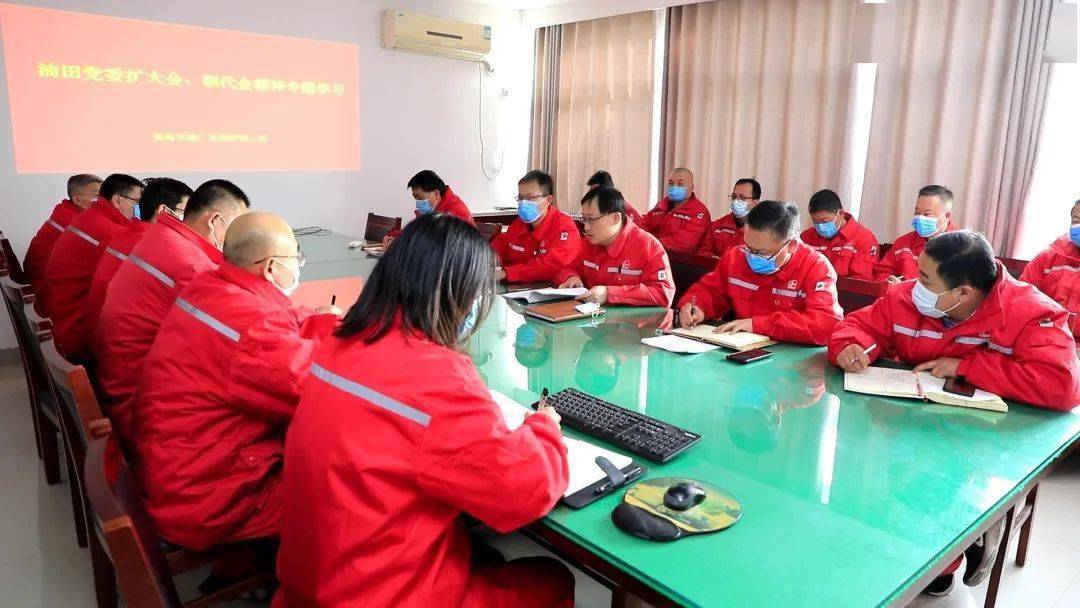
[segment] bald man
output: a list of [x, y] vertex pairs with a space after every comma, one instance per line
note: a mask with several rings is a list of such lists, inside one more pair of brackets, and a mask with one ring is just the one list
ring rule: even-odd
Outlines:
[[667, 250], [691, 253], [697, 251], [707, 234], [711, 221], [710, 212], [704, 203], [696, 197], [693, 173], [688, 168], [680, 167], [672, 171], [668, 177], [666, 196], [650, 211], [641, 220], [640, 227], [654, 235]]
[[136, 465], [136, 475], [160, 535], [168, 541], [197, 551], [220, 544], [277, 536], [281, 502], [281, 463], [285, 431], [300, 396], [300, 389], [319, 345], [337, 323], [341, 310], [324, 306], [311, 315], [292, 308], [288, 297], [297, 286], [304, 259], [290, 226], [279, 216], [264, 212], [251, 212], [235, 218], [225, 235], [222, 265], [193, 279], [181, 293], [164, 320], [144, 363], [136, 404], [131, 414], [133, 430], [129, 440]]

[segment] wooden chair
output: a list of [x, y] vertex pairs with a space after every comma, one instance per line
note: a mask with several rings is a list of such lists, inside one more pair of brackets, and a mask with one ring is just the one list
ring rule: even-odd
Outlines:
[[6, 270], [7, 274], [20, 283], [26, 283], [25, 277], [19, 260], [15, 255], [10, 243], [4, 236], [3, 232], [0, 230], [0, 269]]
[[893, 243], [879, 243], [879, 256], [882, 260], [888, 251], [893, 247]]
[[402, 225], [402, 218], [399, 217], [395, 218], [377, 215], [373, 213], [369, 213], [367, 217], [367, 222], [365, 227], [364, 240], [371, 242], [381, 242], [388, 233], [395, 230], [400, 230]]
[[1023, 260], [1001, 257], [996, 258], [1002, 263], [1010, 274], [1015, 278], [1019, 279], [1023, 272], [1029, 262], [1028, 260]]
[[837, 281], [838, 300], [845, 315], [870, 305], [879, 298], [884, 295], [888, 288], [888, 284], [884, 282], [863, 280], [846, 277], [840, 277]]
[[89, 445], [84, 466], [85, 479], [95, 533], [102, 538], [108, 549], [107, 557], [116, 572], [121, 596], [127, 606], [143, 608], [201, 608], [239, 597], [246, 592], [270, 584], [273, 580], [273, 573], [265, 573], [243, 580], [213, 594], [200, 597], [188, 603], [182, 603], [172, 577], [176, 571], [170, 565], [128, 466], [121, 460], [116, 465], [115, 480], [111, 485], [106, 474], [106, 439], [94, 438]]
[[41, 430], [40, 413], [38, 407], [39, 403], [35, 391], [35, 385], [31, 376], [31, 363], [28, 359], [27, 347], [25, 342], [24, 333], [21, 329], [19, 317], [22, 313], [23, 306], [34, 301], [34, 297], [28, 286], [15, 282], [7, 273], [6, 269], [0, 269], [0, 289], [3, 293], [3, 300], [15, 335], [24, 372], [24, 378], [27, 386], [28, 400], [34, 431], [36, 447], [39, 459], [43, 458], [44, 454], [41, 440]]
[[672, 269], [673, 280], [677, 289], [673, 300], [676, 304], [690, 287], [706, 274], [714, 269], [718, 260], [711, 257], [681, 252], [667, 251]]
[[476, 227], [487, 239], [490, 243], [491, 242], [502, 233], [503, 226], [497, 223], [477, 222]]

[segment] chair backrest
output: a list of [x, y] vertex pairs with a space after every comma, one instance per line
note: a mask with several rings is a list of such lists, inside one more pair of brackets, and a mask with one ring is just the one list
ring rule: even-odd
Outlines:
[[893, 247], [893, 243], [879, 243], [879, 255], [882, 260], [888, 251]]
[[19, 260], [15, 255], [10, 242], [4, 236], [2, 231], [0, 231], [0, 266], [15, 280], [20, 283], [25, 283], [25, 277]]
[[715, 268], [718, 260], [710, 257], [680, 252], [668, 251], [669, 258], [676, 290], [674, 300], [677, 303], [690, 287]]
[[62, 423], [71, 427], [68, 434], [71, 442], [75, 444], [69, 447], [75, 452], [75, 462], [81, 462], [84, 453], [91, 439], [108, 435], [111, 430], [111, 424], [103, 415], [85, 368], [67, 361], [57, 350], [52, 339], [46, 338], [40, 341], [40, 349], [47, 369], [51, 377], [55, 401], [62, 411], [61, 419]]
[[888, 284], [884, 282], [869, 281], [847, 277], [840, 277], [837, 281], [838, 302], [846, 315], [872, 304], [879, 298], [884, 295], [888, 288]]
[[123, 458], [109, 458], [106, 465], [106, 438], [95, 438], [88, 447], [83, 467], [85, 484], [96, 532], [105, 539], [110, 559], [114, 567], [121, 594], [126, 605], [150, 608], [179, 608], [181, 603], [154, 526], [149, 516], [130, 470]]
[[50, 375], [42, 354], [41, 344], [43, 340], [51, 340], [51, 321], [39, 315], [34, 309], [33, 304], [24, 304], [18, 316], [19, 330], [25, 343], [28, 372], [32, 386], [31, 394], [42, 407], [44, 413], [55, 421], [59, 425], [59, 407], [55, 403]]
[[365, 240], [370, 241], [382, 241], [385, 236], [391, 231], [396, 230], [400, 230], [402, 225], [402, 218], [399, 217], [395, 218], [377, 215], [373, 213], [369, 213], [367, 219], [364, 236]]
[[497, 223], [481, 222], [477, 222], [476, 227], [487, 239], [490, 242], [502, 233], [503, 226]]
[[1028, 260], [1013, 259], [1013, 258], [998, 257], [998, 258], [1013, 277], [1019, 279], [1029, 262]]

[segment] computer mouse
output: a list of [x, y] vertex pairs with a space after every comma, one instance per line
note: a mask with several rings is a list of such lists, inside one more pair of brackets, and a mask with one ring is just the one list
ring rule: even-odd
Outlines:
[[666, 492], [664, 496], [664, 502], [667, 507], [679, 511], [684, 511], [701, 503], [706, 497], [706, 491], [696, 483], [690, 482], [681, 482], [670, 487]]

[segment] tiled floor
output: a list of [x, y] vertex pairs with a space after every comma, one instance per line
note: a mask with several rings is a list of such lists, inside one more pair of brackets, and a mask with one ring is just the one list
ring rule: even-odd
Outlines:
[[[91, 608], [95, 606], [88, 552], [76, 546], [67, 484], [48, 487], [36, 456], [21, 367], [3, 364], [0, 368], [0, 559], [0, 607], [37, 608]], [[1058, 468], [1043, 484], [1027, 568], [1021, 569], [1008, 565], [998, 606], [1004, 608], [1080, 608], [1080, 458], [1075, 457]], [[945, 599], [918, 598], [909, 608], [975, 608], [982, 605], [986, 584], [973, 590], [960, 585]], [[610, 592], [578, 573], [578, 606], [599, 608], [610, 605]], [[543, 553], [538, 547], [522, 537], [513, 534], [494, 543], [509, 557]], [[184, 578], [182, 587], [190, 589], [202, 577], [198, 572]], [[259, 606], [253, 602], [237, 602], [235, 606]]]

